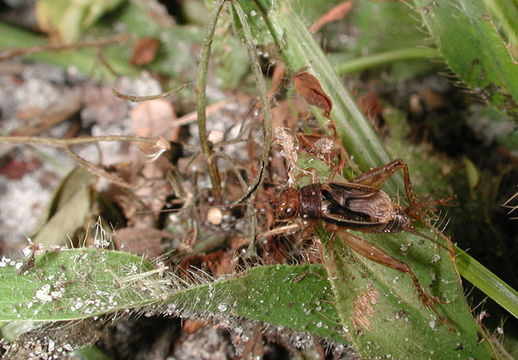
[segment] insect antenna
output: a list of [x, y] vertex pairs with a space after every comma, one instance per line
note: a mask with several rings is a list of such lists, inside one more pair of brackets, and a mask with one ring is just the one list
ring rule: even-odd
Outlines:
[[[457, 198], [454, 195], [444, 199], [433, 200], [427, 199], [418, 201], [413, 203], [403, 210], [407, 215], [415, 219], [423, 222], [427, 225], [438, 235], [443, 238], [447, 242], [449, 246], [446, 246], [440, 243], [436, 240], [422, 233], [417, 231], [413, 228], [409, 227], [404, 227], [404, 230], [431, 241], [435, 244], [441, 247], [449, 252], [452, 257], [454, 254], [450, 239], [423, 217], [426, 215], [426, 210], [436, 206], [454, 206], [449, 202]], [[421, 215], [418, 211], [420, 209], [425, 209], [425, 215]]]
[[421, 216], [419, 214], [419, 210], [424, 210], [426, 215], [426, 210], [436, 207], [441, 206], [455, 206], [449, 201], [455, 200], [456, 196], [454, 195], [444, 199], [430, 199], [420, 200], [415, 202], [404, 209], [404, 212], [410, 216], [415, 218], [421, 220]]

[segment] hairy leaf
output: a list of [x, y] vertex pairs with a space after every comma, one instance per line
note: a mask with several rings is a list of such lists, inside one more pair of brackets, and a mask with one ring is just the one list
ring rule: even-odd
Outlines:
[[139, 310], [162, 315], [173, 314], [183, 316], [215, 316], [219, 319], [239, 319], [260, 321], [263, 325], [270, 325], [315, 335], [342, 343], [347, 342], [337, 325], [338, 315], [332, 303], [332, 292], [324, 268], [320, 265], [278, 266], [261, 266], [252, 268], [234, 278], [213, 280], [200, 274], [162, 275], [142, 258], [123, 252], [81, 248], [47, 253], [36, 257], [34, 267], [20, 275], [21, 262], [4, 259], [0, 260], [0, 321], [47, 321], [76, 320], [126, 310]]
[[438, 1], [414, 0], [417, 12], [421, 15], [423, 20], [432, 36], [435, 43], [449, 66], [474, 93], [486, 100], [514, 119], [518, 119], [518, 67], [512, 55], [511, 50], [504, 42], [498, 31], [499, 19], [491, 16], [484, 4], [484, 0], [442, 0]]

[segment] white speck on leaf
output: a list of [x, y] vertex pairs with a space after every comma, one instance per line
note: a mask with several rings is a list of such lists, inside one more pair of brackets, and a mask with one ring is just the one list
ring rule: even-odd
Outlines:
[[433, 316], [429, 322], [429, 326], [433, 329], [435, 329], [436, 325], [436, 318], [434, 317]]
[[35, 295], [37, 299], [43, 303], [49, 302], [53, 299], [51, 295], [50, 294], [50, 290], [51, 288], [50, 284], [45, 284], [41, 289], [37, 290]]

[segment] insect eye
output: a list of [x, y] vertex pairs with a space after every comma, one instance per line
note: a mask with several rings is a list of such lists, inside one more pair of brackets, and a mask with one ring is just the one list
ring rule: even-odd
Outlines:
[[297, 203], [299, 200], [298, 196], [298, 192], [294, 189], [290, 189], [283, 192], [279, 197], [276, 206], [275, 214], [278, 219], [282, 220], [286, 220], [297, 216], [298, 210]]
[[283, 213], [284, 217], [285, 218], [289, 218], [294, 216], [294, 210], [292, 206], [287, 206], [281, 209]]
[[278, 208], [276, 212], [276, 217], [281, 220], [284, 220], [289, 219], [295, 216], [295, 213], [293, 208], [289, 206], [282, 206]]

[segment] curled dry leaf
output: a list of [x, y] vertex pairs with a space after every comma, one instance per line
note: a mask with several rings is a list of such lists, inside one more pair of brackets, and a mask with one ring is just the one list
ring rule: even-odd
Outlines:
[[301, 72], [294, 75], [294, 81], [295, 87], [298, 93], [305, 98], [308, 103], [317, 107], [323, 110], [324, 116], [329, 117], [330, 113], [332, 109], [332, 102], [328, 95], [324, 91], [321, 86], [317, 78], [309, 73], [305, 72]]
[[131, 58], [130, 63], [135, 66], [140, 66], [145, 65], [150, 63], [154, 60], [159, 47], [160, 43], [157, 39], [149, 38], [139, 38], [135, 43], [133, 47], [132, 57]]

